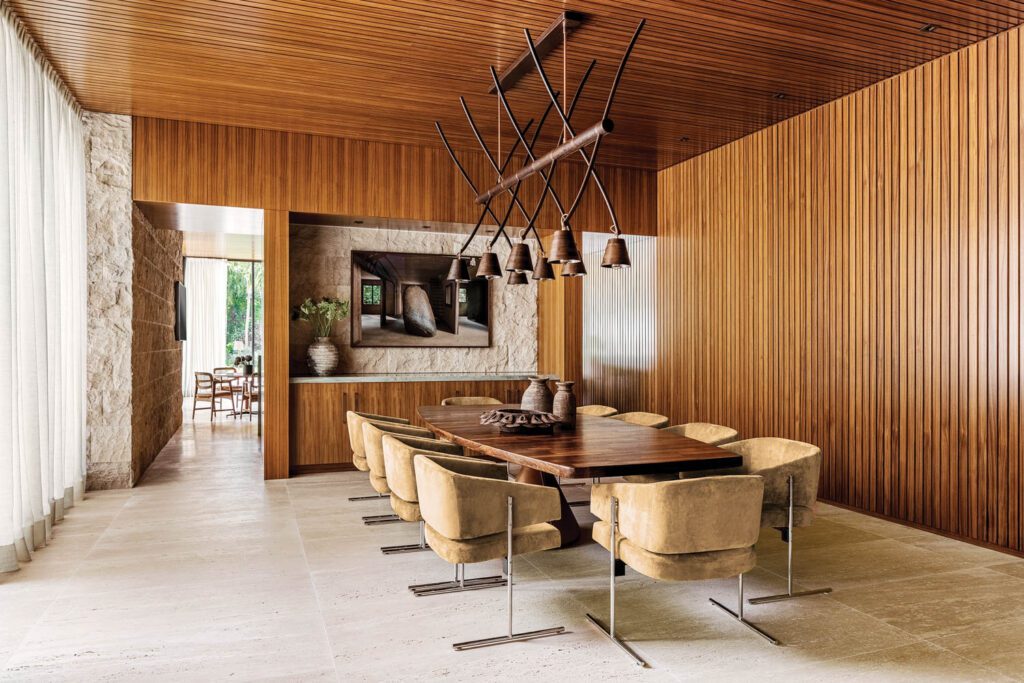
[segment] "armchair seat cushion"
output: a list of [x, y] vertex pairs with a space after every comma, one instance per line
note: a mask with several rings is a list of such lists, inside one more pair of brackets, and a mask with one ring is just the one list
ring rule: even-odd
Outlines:
[[[441, 558], [451, 563], [476, 563], [505, 557], [507, 544], [505, 532], [464, 540], [453, 540], [439, 533], [427, 523], [425, 530], [428, 544]], [[548, 523], [540, 523], [513, 529], [513, 555], [525, 554], [559, 547], [561, 541], [560, 534], [554, 526]]]
[[411, 522], [418, 522], [422, 519], [418, 503], [404, 500], [392, 492], [390, 496], [391, 505], [396, 515], [404, 521]]
[[382, 494], [389, 494], [390, 490], [387, 483], [386, 477], [381, 477], [376, 475], [371, 472], [370, 475], [370, 483], [374, 490]]
[[[775, 528], [780, 528], [787, 527], [788, 521], [788, 506], [784, 505], [767, 504], [762, 507], [761, 527], [766, 528], [770, 527]], [[813, 511], [810, 507], [796, 505], [794, 508], [794, 527], [803, 527], [810, 526], [814, 516]]]
[[[747, 547], [727, 550], [676, 554], [660, 554], [643, 549], [621, 536], [617, 536], [617, 557], [635, 570], [653, 579], [669, 581], [686, 581], [711, 579], [738, 575], [752, 569], [756, 563], [756, 554], [753, 547]], [[610, 534], [611, 526], [609, 522], [599, 521], [593, 525], [593, 539], [601, 546], [610, 550]]]

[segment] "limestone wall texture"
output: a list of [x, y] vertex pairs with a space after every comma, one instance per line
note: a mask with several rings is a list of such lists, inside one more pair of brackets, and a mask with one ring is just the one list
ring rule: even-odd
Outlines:
[[132, 414], [132, 373], [131, 358], [133, 303], [132, 290], [133, 265], [132, 248], [131, 147], [131, 117], [94, 113], [85, 113], [87, 169], [88, 324], [87, 377], [87, 485], [92, 489], [128, 487], [133, 483], [131, 432]]
[[135, 208], [132, 218], [134, 267], [132, 293], [133, 301], [131, 363], [133, 376], [131, 434], [133, 482], [137, 482], [145, 470], [182, 423], [181, 362], [181, 343], [174, 339], [174, 282], [183, 280], [182, 233], [174, 230], [155, 229], [139, 209]]
[[[339, 373], [451, 372], [534, 372], [536, 368], [537, 346], [537, 318], [536, 285], [512, 286], [496, 282], [492, 286], [491, 346], [486, 348], [354, 348], [350, 346], [351, 320], [347, 319], [336, 324], [332, 338], [340, 353]], [[446, 254], [454, 253], [466, 236], [458, 234], [444, 234], [397, 230], [293, 225], [290, 230], [290, 268], [289, 279], [290, 305], [295, 306], [307, 297], [332, 296], [351, 300], [351, 251], [383, 251]], [[310, 375], [306, 360], [306, 349], [314, 339], [307, 323], [292, 321], [290, 331], [290, 350], [291, 372], [295, 375]], [[467, 252], [477, 254], [483, 251], [486, 238], [477, 238]], [[506, 243], [495, 247], [500, 262], [504, 263], [508, 250]]]

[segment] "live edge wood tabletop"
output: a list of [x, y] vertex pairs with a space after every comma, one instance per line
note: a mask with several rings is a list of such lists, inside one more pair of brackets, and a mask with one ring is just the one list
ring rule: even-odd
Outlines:
[[[581, 478], [676, 472], [733, 467], [743, 464], [741, 456], [701, 442], [661, 430], [634, 425], [619, 420], [583, 415], [578, 416], [575, 430], [557, 430], [551, 435], [521, 435], [500, 433], [496, 426], [480, 424], [479, 415], [497, 406], [422, 406], [417, 411], [428, 427], [437, 434], [472, 450], [535, 470], [564, 478]], [[515, 409], [518, 405], [503, 406]]]

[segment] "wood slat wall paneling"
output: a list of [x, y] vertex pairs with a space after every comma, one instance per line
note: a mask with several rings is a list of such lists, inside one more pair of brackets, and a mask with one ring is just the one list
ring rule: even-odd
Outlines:
[[289, 329], [290, 316], [288, 279], [289, 275], [289, 224], [287, 211], [267, 210], [264, 219], [264, 395], [266, 403], [264, 410], [264, 467], [266, 479], [286, 478], [289, 474]]
[[[133, 197], [139, 201], [200, 204], [277, 209], [305, 212], [474, 224], [480, 207], [443, 149], [370, 142], [321, 136], [135, 117], [133, 135]], [[622, 228], [632, 234], [655, 234], [657, 222], [655, 171], [621, 167], [601, 167], [602, 176], [617, 210]], [[606, 230], [610, 221], [598, 191], [590, 186], [573, 221], [575, 229]], [[554, 183], [564, 197], [573, 195], [583, 175], [583, 165], [570, 161], [560, 164]], [[467, 152], [460, 155], [479, 187], [487, 186], [494, 177], [481, 153]], [[548, 202], [542, 214], [541, 227], [554, 228], [559, 224], [554, 205]], [[520, 194], [531, 207], [542, 185], [535, 179]], [[494, 204], [501, 211], [507, 200], [502, 198]]]
[[[558, 275], [560, 267], [555, 265], [556, 280], [537, 282], [538, 330], [538, 349], [537, 372], [580, 383], [583, 377], [583, 283], [580, 278], [563, 278]], [[574, 231], [578, 245], [582, 243], [583, 235]], [[546, 247], [550, 246], [551, 237], [544, 237]]]
[[605, 269], [600, 266], [607, 234], [589, 235], [585, 236], [584, 262], [589, 274], [583, 280], [583, 368], [582, 383], [578, 388], [579, 404], [598, 404], [616, 407], [621, 412], [637, 410], [657, 412], [653, 366], [656, 355], [655, 342], [655, 323], [657, 290], [656, 267], [656, 237], [626, 237], [633, 268], [620, 270]]
[[345, 417], [346, 411], [355, 410], [408, 418], [421, 425], [416, 410], [421, 405], [437, 405], [448, 396], [489, 396], [510, 403], [518, 403], [527, 383], [523, 381], [492, 381], [324, 383], [302, 383], [290, 385], [291, 404], [290, 447], [290, 471], [296, 473], [328, 469], [346, 469], [352, 467], [352, 456]]
[[675, 422], [703, 420], [732, 425], [745, 437], [777, 435], [820, 444], [825, 454], [820, 495], [825, 499], [995, 547], [1024, 551], [1021, 516], [1021, 212], [1021, 29], [1014, 29], [659, 173], [659, 230], [657, 257], [657, 407]]

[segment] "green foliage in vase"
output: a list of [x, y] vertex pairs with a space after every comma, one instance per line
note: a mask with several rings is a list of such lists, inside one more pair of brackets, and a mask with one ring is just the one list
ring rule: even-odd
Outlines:
[[324, 297], [318, 300], [308, 298], [301, 304], [292, 309], [292, 319], [304, 321], [310, 323], [316, 337], [329, 337], [334, 321], [346, 318], [349, 313], [349, 301], [336, 298]]

